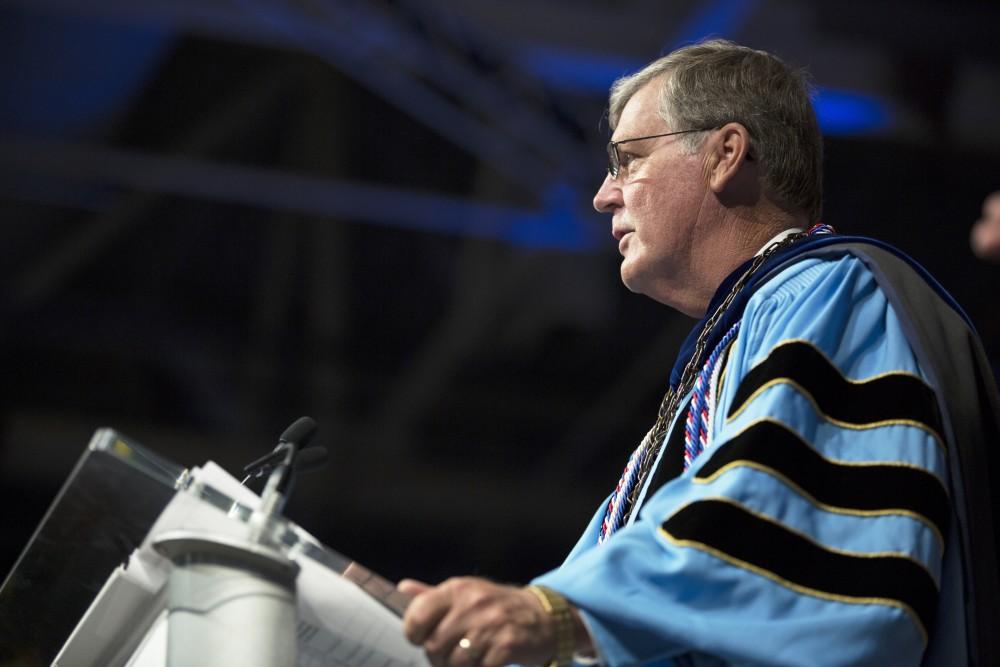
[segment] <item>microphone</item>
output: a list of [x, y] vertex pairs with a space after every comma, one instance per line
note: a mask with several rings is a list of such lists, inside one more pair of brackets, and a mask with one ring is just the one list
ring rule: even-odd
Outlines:
[[311, 417], [303, 416], [298, 419], [286, 428], [279, 438], [279, 444], [276, 450], [284, 445], [293, 443], [296, 444], [301, 448], [305, 448], [311, 440], [318, 429], [318, 425]]
[[[244, 484], [250, 479], [261, 477], [272, 471], [277, 464], [285, 458], [286, 451], [291, 444], [302, 450], [307, 447], [318, 429], [317, 422], [308, 416], [302, 416], [286, 428], [279, 438], [279, 442], [272, 452], [249, 463], [243, 469], [247, 476], [240, 482]], [[298, 469], [300, 465], [312, 469], [319, 467], [327, 458], [325, 447], [307, 451], [323, 451], [322, 455], [309, 455], [301, 464], [296, 463], [294, 467]]]
[[330, 457], [327, 448], [320, 446], [310, 448], [300, 451], [294, 460], [293, 465], [293, 470], [297, 473], [311, 472], [324, 466]]

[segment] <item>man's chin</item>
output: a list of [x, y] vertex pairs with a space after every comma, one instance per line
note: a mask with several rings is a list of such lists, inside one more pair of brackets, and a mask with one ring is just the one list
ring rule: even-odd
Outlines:
[[620, 275], [623, 284], [630, 292], [647, 297], [656, 301], [664, 303], [658, 296], [655, 287], [657, 283], [650, 274], [637, 269], [642, 268], [630, 263], [626, 259], [622, 264], [620, 268]]
[[641, 283], [634, 274], [626, 265], [627, 260], [623, 262], [620, 268], [620, 272], [621, 280], [625, 287], [630, 291], [637, 294], [645, 294], [641, 286]]

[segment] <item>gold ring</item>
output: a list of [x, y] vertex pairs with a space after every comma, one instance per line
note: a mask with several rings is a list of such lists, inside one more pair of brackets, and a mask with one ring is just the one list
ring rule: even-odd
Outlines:
[[471, 651], [472, 647], [471, 641], [467, 637], [463, 637], [458, 641], [458, 646], [464, 650]]

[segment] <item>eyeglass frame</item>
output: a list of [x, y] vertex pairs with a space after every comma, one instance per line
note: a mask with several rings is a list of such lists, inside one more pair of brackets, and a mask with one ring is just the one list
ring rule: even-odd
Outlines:
[[719, 126], [705, 128], [685, 130], [624, 139], [616, 141], [609, 141], [606, 148], [608, 157], [608, 172], [613, 180], [618, 178], [620, 170], [620, 156], [618, 152], [618, 147], [620, 144], [642, 140], [690, 133], [711, 131], [719, 128]]

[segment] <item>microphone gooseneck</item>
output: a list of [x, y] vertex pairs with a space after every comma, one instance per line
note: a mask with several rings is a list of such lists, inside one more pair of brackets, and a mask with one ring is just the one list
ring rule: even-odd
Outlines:
[[[284, 506], [290, 493], [294, 477], [299, 451], [305, 447], [316, 433], [318, 427], [315, 421], [309, 417], [304, 416], [295, 421], [282, 433], [278, 445], [270, 455], [251, 464], [250, 468], [257, 464], [256, 470], [267, 468], [271, 471], [261, 497], [260, 515], [266, 520], [280, 513]], [[326, 459], [326, 450], [322, 448], [315, 448], [316, 453], [303, 457], [302, 466], [312, 468], [319, 467]]]

